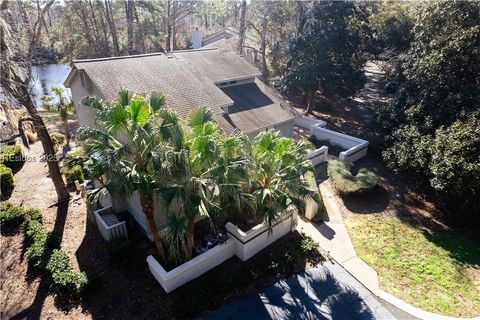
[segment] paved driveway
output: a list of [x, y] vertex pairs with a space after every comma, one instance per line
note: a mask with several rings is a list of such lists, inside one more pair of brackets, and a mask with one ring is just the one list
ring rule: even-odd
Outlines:
[[376, 300], [373, 295], [338, 264], [331, 262], [327, 262], [318, 268], [312, 269], [259, 291], [257, 293], [224, 306], [206, 315], [201, 319], [227, 319], [231, 320], [238, 319], [344, 319], [395, 319], [395, 317]]

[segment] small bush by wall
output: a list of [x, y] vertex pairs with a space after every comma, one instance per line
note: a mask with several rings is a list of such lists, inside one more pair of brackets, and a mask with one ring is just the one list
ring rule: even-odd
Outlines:
[[65, 176], [66, 182], [69, 184], [73, 183], [77, 180], [81, 182], [84, 179], [83, 174], [83, 170], [81, 166], [79, 165], [74, 165], [70, 167], [66, 166], [64, 167], [63, 172]]
[[343, 195], [352, 194], [359, 194], [368, 191], [375, 187], [378, 182], [378, 177], [376, 173], [365, 168], [361, 168], [355, 176], [351, 173], [352, 163], [344, 162], [336, 160], [331, 160], [328, 164], [328, 176], [330, 177], [331, 181], [337, 192]]
[[63, 133], [57, 132], [53, 132], [49, 134], [53, 144], [58, 148], [64, 145], [66, 141], [65, 136]]
[[24, 160], [24, 156], [23, 158], [21, 147], [17, 145], [7, 145], [5, 146], [1, 146], [0, 149], [0, 164], [2, 164], [16, 172], [17, 171], [23, 166]]
[[4, 166], [6, 165], [0, 164], [0, 200], [9, 198], [14, 188], [14, 181], [13, 174], [11, 168]]
[[317, 211], [315, 215], [312, 219], [313, 220], [317, 221], [322, 219], [326, 212], [326, 210], [321, 193], [319, 192], [315, 177], [315, 175], [313, 171], [309, 171], [304, 175], [304, 179], [311, 189], [316, 191], [317, 192], [313, 198], [313, 199], [317, 206]]

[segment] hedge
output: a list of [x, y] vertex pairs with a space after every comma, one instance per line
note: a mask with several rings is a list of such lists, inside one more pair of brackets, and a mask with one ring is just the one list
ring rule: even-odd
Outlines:
[[55, 249], [52, 253], [49, 261], [46, 267], [46, 271], [51, 275], [53, 282], [54, 289], [58, 292], [65, 292], [69, 293], [80, 294], [86, 286], [88, 282], [87, 276], [84, 272], [78, 273], [74, 271], [70, 263], [70, 260], [67, 254], [61, 250]]
[[315, 175], [313, 171], [309, 171], [305, 173], [304, 178], [310, 189], [315, 190], [318, 192], [314, 195], [313, 200], [317, 203], [318, 207], [318, 209], [315, 218], [314, 216], [314, 220], [321, 220], [326, 212], [326, 209], [323, 202], [323, 199], [318, 189], [318, 186], [316, 182]]
[[9, 198], [14, 188], [14, 181], [12, 169], [2, 164], [0, 164], [0, 199], [5, 199]]
[[17, 226], [26, 220], [42, 221], [42, 214], [40, 210], [36, 209], [23, 208], [17, 207], [8, 201], [0, 202], [0, 222], [3, 227], [8, 227]]
[[355, 176], [351, 172], [351, 168], [353, 167], [353, 163], [344, 162], [336, 160], [332, 160], [328, 162], [328, 175], [330, 178], [333, 185], [339, 194], [343, 195], [352, 194], [360, 194], [369, 191], [377, 185], [378, 181], [378, 177], [375, 172], [362, 167]]
[[2, 221], [19, 221], [24, 219], [23, 230], [27, 247], [24, 256], [30, 266], [40, 271], [46, 271], [51, 278], [53, 287], [57, 293], [62, 294], [64, 293], [77, 295], [83, 293], [89, 283], [87, 276], [84, 272], [75, 272], [72, 267], [67, 253], [58, 248], [60, 243], [58, 237], [45, 231], [41, 222], [41, 214], [39, 210], [18, 208], [9, 202], [0, 202], [0, 206]]
[[22, 166], [25, 160], [22, 153], [21, 147], [18, 145], [6, 145], [0, 147], [0, 164], [2, 164], [8, 167], [14, 171], [15, 171], [19, 170]]

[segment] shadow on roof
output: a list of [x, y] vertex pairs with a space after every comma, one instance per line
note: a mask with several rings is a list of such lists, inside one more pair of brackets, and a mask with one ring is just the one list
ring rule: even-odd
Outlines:
[[246, 83], [248, 84], [243, 84], [229, 87], [221, 88], [222, 91], [231, 98], [234, 102], [233, 107], [229, 108], [229, 113], [233, 113], [266, 106], [274, 104], [274, 102], [260, 89], [256, 83]]

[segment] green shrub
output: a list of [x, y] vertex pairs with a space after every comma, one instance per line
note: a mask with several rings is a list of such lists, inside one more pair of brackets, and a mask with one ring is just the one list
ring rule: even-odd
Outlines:
[[0, 164], [0, 199], [5, 199], [9, 198], [14, 188], [14, 180], [13, 176], [12, 169], [2, 164]]
[[304, 236], [300, 242], [300, 248], [303, 253], [307, 255], [311, 254], [312, 252], [318, 248], [318, 244], [315, 240], [308, 236]]
[[64, 145], [66, 141], [65, 136], [63, 133], [59, 132], [52, 132], [51, 134], [50, 132], [50, 137], [52, 141], [52, 142], [57, 148], [62, 146]]
[[68, 184], [73, 183], [77, 180], [82, 181], [83, 181], [84, 177], [83, 176], [83, 170], [81, 166], [77, 164], [69, 168], [70, 167], [64, 166], [63, 172], [65, 176], [66, 181]]
[[54, 289], [58, 292], [64, 292], [72, 294], [80, 294], [87, 284], [88, 280], [86, 274], [82, 272], [78, 273], [73, 270], [70, 264], [70, 260], [67, 254], [61, 250], [55, 249], [52, 253], [49, 261], [46, 267], [46, 271], [51, 275]]
[[314, 218], [315, 221], [321, 220], [326, 213], [326, 210], [321, 193], [319, 192], [317, 183], [316, 182], [315, 175], [313, 171], [309, 171], [305, 173], [304, 178], [310, 189], [315, 190], [318, 192], [313, 196], [313, 200], [317, 203], [318, 207], [317, 212]]
[[0, 202], [0, 222], [3, 228], [4, 227], [9, 226], [21, 223], [24, 221], [24, 212], [22, 208], [18, 208], [8, 201], [4, 201]]
[[341, 195], [352, 194], [359, 194], [370, 190], [375, 187], [378, 182], [378, 177], [376, 173], [365, 168], [361, 168], [355, 176], [351, 173], [352, 163], [348, 163], [336, 160], [331, 160], [328, 164], [328, 174], [334, 187]]
[[[43, 270], [47, 266], [49, 259], [51, 255], [51, 251], [48, 245], [48, 235], [43, 229], [32, 234], [33, 242], [28, 248], [25, 253], [25, 257], [29, 264], [29, 265], [38, 269]], [[31, 228], [30, 231], [35, 232]]]
[[25, 160], [22, 153], [21, 147], [17, 145], [7, 145], [5, 146], [1, 146], [0, 149], [0, 164], [2, 164], [11, 169], [15, 171], [19, 170], [22, 166]]
[[64, 167], [69, 169], [76, 165], [81, 165], [87, 160], [87, 156], [84, 150], [80, 148], [79, 148], [68, 153], [64, 160]]
[[26, 220], [30, 220], [41, 221], [42, 219], [42, 214], [40, 210], [36, 209], [26, 209], [18, 207], [14, 205], [7, 201], [3, 201], [5, 202], [0, 202], [0, 222], [2, 226], [15, 226], [21, 223]]
[[38, 221], [34, 220], [29, 220], [24, 222], [23, 227], [23, 232], [26, 240], [30, 243], [34, 241], [36, 236], [42, 233], [43, 231], [44, 233], [42, 224]]

